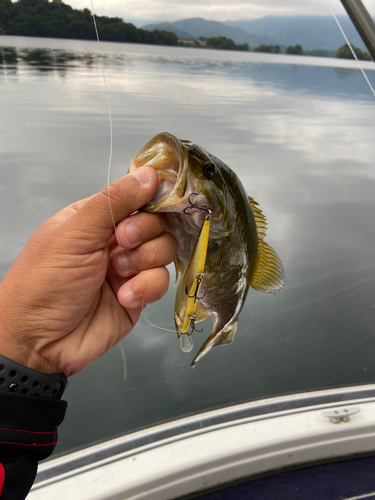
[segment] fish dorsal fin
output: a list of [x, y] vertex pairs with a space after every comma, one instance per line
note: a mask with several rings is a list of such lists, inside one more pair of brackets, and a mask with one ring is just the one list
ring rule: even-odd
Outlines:
[[267, 223], [266, 217], [265, 217], [263, 213], [259, 207], [259, 205], [253, 198], [249, 196], [248, 198], [253, 212], [257, 230], [258, 238], [259, 240], [263, 240], [266, 235]]
[[276, 252], [265, 242], [259, 238], [258, 243], [258, 248], [255, 267], [251, 276], [248, 276], [248, 285], [258, 291], [269, 293], [277, 293], [284, 286], [285, 280], [285, 275], [282, 263]]
[[282, 263], [276, 252], [264, 241], [266, 235], [267, 223], [266, 218], [260, 209], [258, 203], [252, 197], [248, 197], [253, 211], [258, 237], [258, 247], [255, 268], [251, 270], [251, 275], [248, 275], [248, 284], [256, 290], [267, 293], [276, 293], [284, 286], [285, 280], [285, 275]]
[[237, 321], [235, 321], [218, 332], [214, 325], [214, 328], [210, 335], [200, 349], [197, 355], [191, 364], [192, 367], [208, 352], [215, 346], [223, 345], [231, 343], [234, 339], [237, 329]]

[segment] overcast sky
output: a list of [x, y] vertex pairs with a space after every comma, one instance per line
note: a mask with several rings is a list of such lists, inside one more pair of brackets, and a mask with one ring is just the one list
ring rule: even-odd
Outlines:
[[[173, 21], [195, 17], [200, 17], [210, 20], [222, 21], [259, 18], [269, 15], [329, 15], [329, 11], [325, 0], [93, 0], [96, 14], [121, 17], [126, 21], [143, 19], [153, 21]], [[91, 8], [91, 0], [62, 0], [77, 9]], [[329, 0], [330, 5], [335, 14], [341, 14], [345, 13], [340, 0]], [[375, 16], [375, 0], [362, 0], [373, 17]]]

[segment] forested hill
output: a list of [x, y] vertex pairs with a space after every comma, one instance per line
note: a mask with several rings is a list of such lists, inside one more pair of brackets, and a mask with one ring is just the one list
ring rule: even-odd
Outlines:
[[[11, 35], [92, 40], [96, 38], [91, 12], [87, 9], [80, 10], [74, 9], [60, 0], [19, 0], [15, 2], [8, 0], [0, 0], [0, 35]], [[173, 33], [158, 30], [150, 31], [138, 29], [132, 24], [123, 22], [122, 18], [101, 16], [95, 16], [101, 40], [107, 41], [169, 45], [177, 45], [177, 36]]]

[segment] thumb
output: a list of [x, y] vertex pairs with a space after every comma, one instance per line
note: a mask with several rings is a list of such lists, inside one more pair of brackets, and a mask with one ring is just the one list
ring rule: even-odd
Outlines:
[[151, 167], [139, 167], [133, 172], [113, 182], [104, 188], [98, 193], [93, 196], [67, 221], [67, 225], [72, 227], [65, 229], [84, 231], [86, 237], [89, 233], [91, 239], [95, 241], [108, 241], [112, 235], [114, 229], [113, 224], [117, 225], [122, 220], [146, 204], [150, 202], [158, 186], [159, 180], [156, 171]]

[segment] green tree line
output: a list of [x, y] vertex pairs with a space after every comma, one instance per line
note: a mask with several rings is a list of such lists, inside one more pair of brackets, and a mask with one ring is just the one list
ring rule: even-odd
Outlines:
[[230, 50], [245, 51], [249, 51], [249, 43], [240, 44], [236, 44], [233, 40], [223, 36], [219, 36], [217, 37], [212, 37], [208, 38], [204, 37], [199, 37], [199, 39], [203, 44], [204, 47], [212, 48], [222, 50]]
[[[354, 59], [354, 57], [348, 45], [346, 44], [345, 44], [338, 49], [336, 56], [337, 58]], [[359, 60], [366, 60], [371, 61], [372, 59], [369, 53], [365, 51], [363, 51], [359, 48], [351, 44], [351, 46], [356, 55]]]
[[254, 51], [256, 52], [275, 53], [280, 53], [281, 49], [279, 45], [271, 45], [263, 44], [256, 47], [255, 47]]
[[[338, 58], [350, 59], [354, 59], [353, 55], [348, 45], [346, 44], [340, 47], [336, 52], [322, 49], [308, 50], [304, 50], [301, 45], [297, 44], [295, 45], [286, 47], [285, 52], [286, 54], [295, 55], [304, 55], [322, 57], [330, 57], [335, 56]], [[281, 47], [278, 45], [262, 45], [255, 47], [254, 52], [281, 53]], [[351, 48], [352, 47], [356, 55], [359, 60], [372, 60], [370, 54], [351, 44]]]
[[[19, 0], [15, 2], [8, 0], [0, 0], [0, 34], [7, 35], [48, 37], [92, 40], [96, 38], [91, 12], [87, 9], [80, 10], [74, 9], [60, 0]], [[126, 23], [120, 18], [116, 17], [96, 16], [96, 20], [100, 36], [103, 41], [123, 42], [168, 45], [177, 45], [177, 36], [173, 33], [157, 30], [152, 32], [136, 28], [132, 23]]]

